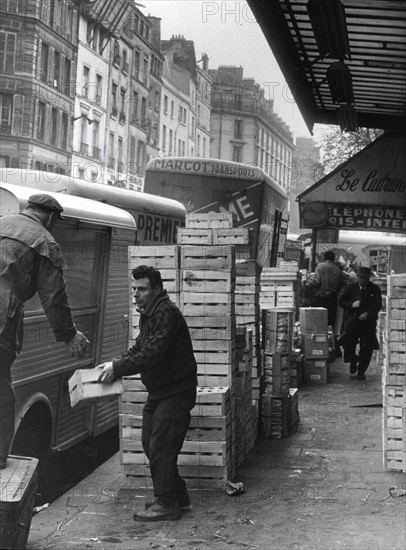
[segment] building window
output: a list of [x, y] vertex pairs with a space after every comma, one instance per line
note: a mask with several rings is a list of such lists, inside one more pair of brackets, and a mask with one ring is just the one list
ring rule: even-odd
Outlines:
[[87, 21], [86, 38], [86, 42], [88, 46], [92, 47], [93, 43], [95, 30], [94, 23]]
[[120, 67], [121, 63], [121, 59], [120, 52], [119, 43], [116, 39], [114, 43], [113, 58], [113, 62], [116, 66]]
[[99, 136], [100, 124], [99, 120], [94, 120], [93, 123], [92, 131], [93, 135], [93, 158], [98, 159], [96, 160], [101, 160], [101, 151], [99, 147]]
[[140, 52], [137, 50], [135, 50], [134, 53], [134, 74], [135, 78], [139, 80], [140, 66]]
[[199, 134], [197, 137], [197, 156], [200, 157], [201, 138]]
[[174, 101], [171, 101], [171, 111], [170, 116], [173, 120], [174, 114]]
[[126, 90], [123, 88], [121, 88], [120, 91], [120, 118], [121, 120], [121, 115], [125, 115], [125, 111], [126, 99], [125, 101], [126, 95]]
[[135, 154], [136, 156], [136, 140], [134, 136], [131, 136], [130, 141], [130, 156], [129, 171], [134, 174], [136, 173]]
[[83, 97], [88, 98], [89, 89], [90, 69], [84, 65], [83, 70], [82, 90], [82, 93]]
[[106, 30], [102, 28], [100, 28], [99, 33], [99, 38], [98, 51], [99, 55], [103, 55], [104, 50], [106, 43], [106, 42], [108, 39]]
[[167, 129], [165, 125], [163, 125], [162, 132], [162, 149], [165, 150], [166, 148], [166, 131]]
[[67, 148], [68, 136], [68, 117], [67, 113], [63, 113], [62, 115], [61, 136], [61, 148], [65, 149]]
[[233, 146], [233, 161], [236, 162], [242, 162], [242, 147], [238, 146]]
[[49, 47], [47, 43], [42, 42], [41, 47], [41, 55], [40, 76], [40, 80], [43, 82], [47, 83], [48, 81], [48, 76], [49, 54]]
[[206, 138], [203, 138], [203, 157], [204, 157], [208, 156], [205, 154], [207, 153], [206, 148]]
[[101, 105], [102, 100], [103, 84], [103, 79], [101, 75], [97, 74], [96, 75], [96, 83], [95, 98], [95, 102], [99, 105]]
[[53, 145], [57, 145], [57, 136], [58, 116], [58, 109], [54, 107], [53, 106], [51, 113], [51, 142]]
[[21, 0], [3, 0], [2, 2], [3, 6], [2, 9], [11, 13], [20, 13], [21, 11], [21, 5], [20, 7]]
[[118, 112], [118, 103], [117, 98], [118, 86], [116, 83], [112, 83], [111, 93], [112, 99], [112, 106], [111, 115], [113, 116], [117, 116]]
[[146, 85], [148, 82], [148, 67], [149, 63], [148, 58], [146, 58], [144, 59], [143, 74], [143, 81]]
[[134, 91], [133, 90], [132, 101], [132, 122], [134, 123], [138, 123], [138, 118], [139, 100], [139, 96], [138, 92]]
[[159, 112], [160, 102], [160, 95], [158, 90], [156, 90], [155, 93], [155, 111]]
[[123, 173], [124, 172], [123, 153], [123, 139], [124, 138], [120, 137], [118, 139], [118, 171], [119, 173]]
[[87, 131], [88, 122], [87, 121], [87, 116], [82, 116], [81, 121], [81, 126], [80, 130], [81, 134], [80, 152], [83, 154], [87, 155], [88, 154]]
[[166, 94], [164, 97], [164, 113], [167, 114], [168, 110], [168, 97]]
[[0, 105], [1, 123], [0, 130], [1, 128], [1, 133], [6, 134], [11, 134], [12, 113], [13, 103], [13, 96], [10, 94], [0, 94]]
[[43, 140], [44, 138], [45, 120], [46, 104], [43, 102], [39, 102], [38, 105], [37, 119], [36, 130], [36, 136], [38, 140]]
[[65, 58], [64, 67], [64, 93], [69, 96], [71, 95], [71, 60], [67, 58]]
[[54, 54], [54, 60], [53, 83], [54, 87], [59, 89], [60, 79], [60, 65], [61, 57], [59, 52], [55, 51]]
[[145, 97], [142, 97], [141, 106], [141, 114], [142, 124], [146, 125], [146, 117], [147, 105], [147, 101]]
[[171, 128], [169, 131], [169, 153], [171, 154], [173, 151], [173, 131]]
[[243, 120], [236, 119], [234, 122], [234, 139], [243, 139]]
[[128, 57], [128, 53], [126, 49], [123, 49], [123, 55], [122, 68], [123, 72], [127, 73], [129, 72]]
[[109, 137], [109, 149], [108, 164], [108, 168], [114, 170], [114, 144], [115, 136], [113, 132], [110, 132]]

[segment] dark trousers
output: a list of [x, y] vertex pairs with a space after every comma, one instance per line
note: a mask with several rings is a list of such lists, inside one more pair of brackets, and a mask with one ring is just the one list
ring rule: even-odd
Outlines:
[[179, 474], [177, 464], [178, 455], [182, 448], [191, 419], [191, 413], [196, 401], [196, 389], [194, 388], [163, 399], [155, 400], [148, 399], [143, 410], [142, 442], [144, 451], [149, 461], [155, 496], [163, 506], [169, 506], [177, 501], [184, 501], [187, 496], [186, 484]]
[[15, 425], [15, 395], [11, 378], [11, 368], [16, 356], [15, 354], [0, 348], [0, 463], [5, 464], [10, 448], [14, 433]]
[[369, 336], [367, 335], [359, 335], [358, 338], [354, 338], [353, 343], [350, 344], [344, 347], [344, 362], [349, 363], [356, 358], [356, 346], [359, 341], [359, 351], [358, 374], [363, 375], [368, 368], [371, 360], [374, 349]]

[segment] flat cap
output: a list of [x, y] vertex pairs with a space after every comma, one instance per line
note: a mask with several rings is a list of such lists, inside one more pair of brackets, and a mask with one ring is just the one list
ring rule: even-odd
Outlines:
[[63, 211], [63, 209], [59, 202], [51, 196], [47, 194], [36, 194], [31, 196], [30, 196], [28, 200], [28, 204], [38, 206], [42, 208], [47, 209], [51, 211], [57, 212], [60, 219], [65, 219], [61, 214]]
[[372, 272], [370, 267], [367, 267], [361, 266], [357, 268], [357, 275], [371, 276]]

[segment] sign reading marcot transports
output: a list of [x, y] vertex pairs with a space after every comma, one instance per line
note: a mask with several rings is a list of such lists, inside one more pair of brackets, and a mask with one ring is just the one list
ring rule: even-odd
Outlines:
[[406, 232], [406, 136], [402, 134], [384, 134], [359, 153], [338, 167], [307, 190], [298, 196], [301, 223], [301, 227], [311, 227], [303, 215], [303, 211], [308, 203], [318, 202], [323, 203], [328, 207], [329, 215], [324, 227], [335, 227], [343, 229], [360, 229], [393, 232]]

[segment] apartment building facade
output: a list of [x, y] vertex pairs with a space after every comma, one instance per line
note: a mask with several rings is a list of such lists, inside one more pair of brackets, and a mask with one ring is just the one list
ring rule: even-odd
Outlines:
[[133, 4], [127, 4], [125, 14], [121, 18], [121, 25], [107, 39], [102, 17], [99, 21], [87, 12], [82, 13], [80, 20], [79, 46], [78, 53], [77, 93], [75, 109], [74, 158], [72, 173], [88, 180], [142, 191], [146, 162], [159, 153], [159, 127], [163, 57], [160, 52], [160, 19], [144, 16]]
[[30, 168], [59, 173], [69, 173], [72, 159], [72, 134], [73, 126], [78, 34], [78, 13], [75, 2], [68, 0], [6, 0], [0, 3], [0, 94], [1, 136], [0, 167]]
[[273, 178], [276, 182], [289, 192], [292, 172], [292, 158], [294, 147], [293, 136], [288, 127], [277, 115], [273, 110], [273, 103], [271, 99], [266, 99], [264, 90], [252, 79], [243, 77], [243, 67], [229, 66], [220, 66], [217, 70], [208, 70], [212, 80], [211, 124], [211, 146], [210, 153], [212, 157], [252, 164], [261, 168]]
[[160, 156], [208, 156], [210, 141], [210, 89], [211, 79], [207, 71], [208, 57], [204, 55], [200, 61], [204, 60], [202, 68], [198, 66], [195, 53], [194, 42], [190, 40], [186, 40], [183, 35], [175, 35], [169, 40], [161, 41], [161, 48], [165, 58], [161, 111], [161, 127]]

